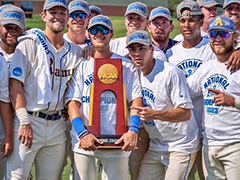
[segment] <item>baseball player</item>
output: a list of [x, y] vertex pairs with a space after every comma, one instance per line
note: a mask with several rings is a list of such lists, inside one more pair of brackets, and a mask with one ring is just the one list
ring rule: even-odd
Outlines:
[[[240, 179], [239, 169], [240, 169], [239, 159], [240, 155], [240, 131], [239, 124], [240, 122], [239, 103], [231, 104], [232, 99], [226, 100], [228, 103], [223, 105], [222, 94], [221, 92], [228, 94], [239, 99], [240, 94], [239, 93], [240, 86], [239, 77], [239, 71], [233, 72], [233, 73], [226, 69], [225, 63], [228, 59], [235, 48], [236, 42], [238, 35], [235, 30], [235, 24], [229, 17], [223, 16], [218, 16], [210, 21], [209, 30], [210, 44], [213, 51], [216, 55], [216, 58], [202, 65], [193, 75], [188, 78], [188, 84], [189, 82], [191, 96], [197, 96], [202, 95], [204, 98], [204, 118], [203, 125], [204, 129], [203, 138], [203, 143], [204, 173], [206, 180], [228, 179], [235, 180]], [[229, 96], [225, 96], [225, 98], [229, 98]], [[198, 81], [195, 80], [197, 77]]]
[[7, 64], [5, 59], [0, 55], [0, 149], [1, 153], [0, 162], [0, 179], [3, 179], [4, 175], [6, 157], [8, 157], [11, 153], [13, 149], [13, 132], [12, 127], [13, 129], [12, 122], [12, 108], [10, 104], [9, 93], [8, 88], [9, 74]]
[[[13, 5], [7, 5], [9, 6], [5, 6], [2, 12], [3, 14], [1, 19], [0, 30], [0, 39], [1, 37], [0, 46], [0, 51], [3, 55], [3, 56], [9, 65], [9, 67], [12, 60], [13, 54], [17, 45], [17, 38], [22, 35], [23, 31], [24, 33], [25, 23], [26, 25], [25, 18], [25, 14], [23, 10]], [[5, 17], [6, 14], [10, 14], [13, 10], [16, 13], [20, 15], [18, 16], [11, 16]]]
[[85, 36], [85, 31], [86, 33], [88, 23], [90, 18], [91, 13], [87, 2], [82, 0], [75, 0], [70, 2], [68, 7], [69, 9], [68, 31], [68, 32], [64, 34], [64, 37], [67, 41], [72, 42], [77, 44], [82, 48], [86, 47], [86, 46], [90, 45], [90, 41], [88, 37]]
[[[127, 30], [127, 34], [125, 37], [117, 38], [113, 40], [111, 40], [110, 44], [110, 48], [112, 52], [113, 52], [120, 55], [125, 56], [128, 54], [128, 50], [126, 47], [125, 49], [128, 36], [133, 32], [137, 30], [146, 30], [148, 23], [149, 12], [146, 4], [139, 2], [134, 2], [130, 4], [129, 4], [126, 10], [124, 15], [125, 17], [125, 25]], [[155, 46], [154, 47], [154, 57], [159, 59], [166, 60], [165, 54], [159, 49]]]
[[[224, 11], [223, 10], [223, 15], [230, 17], [234, 22], [236, 26], [236, 28], [239, 32], [240, 30], [240, 1], [238, 0], [225, 0], [224, 3], [223, 7]], [[236, 48], [240, 48], [240, 34], [237, 40], [238, 42], [238, 46], [237, 44]]]
[[131, 59], [140, 70], [140, 81], [142, 86], [143, 102], [144, 107], [131, 106], [131, 108], [140, 111], [139, 114], [140, 118], [143, 122], [145, 128], [149, 134], [150, 142], [150, 146], [141, 163], [138, 179], [141, 180], [152, 179], [178, 180], [187, 179], [188, 175], [196, 157], [196, 153], [199, 149], [198, 128], [193, 115], [191, 115], [191, 110], [193, 107], [188, 91], [187, 84], [183, 73], [170, 63], [153, 58], [153, 49], [150, 36], [146, 31], [136, 31], [129, 35], [127, 46]]
[[[87, 27], [90, 17], [91, 13], [87, 2], [82, 0], [75, 0], [70, 2], [68, 6], [69, 12], [69, 17], [67, 25], [68, 29], [68, 32], [64, 34], [64, 39], [68, 41], [76, 44], [80, 47], [83, 48], [87, 46], [91, 45], [90, 39], [86, 36], [85, 37], [86, 30], [87, 32]], [[67, 138], [66, 145], [65, 157], [62, 172], [67, 164], [67, 157], [69, 157], [71, 161], [71, 168], [70, 179], [74, 179], [75, 175], [74, 174], [74, 164], [73, 153], [72, 149], [70, 132], [71, 128], [72, 128], [71, 123], [68, 119], [66, 122], [66, 134]]]
[[172, 23], [172, 18], [169, 9], [160, 6], [155, 8], [150, 12], [150, 14], [148, 27], [148, 31], [149, 31], [151, 35], [152, 43], [164, 52], [164, 53], [175, 44], [178, 42], [174, 40], [173, 41], [170, 37], [169, 39], [169, 34], [173, 31], [174, 27], [174, 26]]
[[[122, 65], [123, 83], [126, 87], [126, 100], [133, 105], [141, 106], [142, 102], [141, 87], [137, 71], [131, 61], [126, 58], [111, 52], [109, 47], [109, 43], [113, 35], [112, 23], [107, 16], [99, 15], [94, 17], [90, 20], [88, 28], [89, 34], [93, 47], [94, 57], [87, 61], [82, 61], [75, 71], [73, 76], [70, 80], [66, 94], [66, 102], [68, 106], [68, 110], [70, 119], [74, 128], [72, 130], [72, 140], [76, 170], [79, 174], [80, 179], [98, 180], [99, 165], [102, 164], [102, 179], [111, 180], [117, 180], [128, 179], [128, 158], [131, 152], [124, 152], [126, 151], [133, 151], [137, 144], [137, 134], [139, 130], [140, 120], [136, 110], [130, 110], [130, 122], [129, 131], [123, 134], [116, 144], [124, 142], [122, 149], [110, 149], [100, 150], [95, 144], [95, 142], [101, 144], [103, 143], [87, 130], [83, 125], [88, 125], [89, 119], [90, 97], [90, 86], [93, 82], [94, 60], [93, 58], [105, 58], [118, 59], [122, 59]], [[100, 116], [101, 122], [101, 134], [110, 135], [115, 134], [116, 118], [116, 96], [110, 91], [104, 91], [101, 95], [101, 112]], [[83, 148], [79, 150], [79, 142]]]
[[[201, 36], [204, 37], [208, 38], [207, 30], [209, 25], [210, 20], [217, 16], [217, 9], [218, 7], [222, 7], [223, 6], [215, 1], [217, 0], [210, 0], [212, 1], [206, 0], [198, 0], [195, 2], [197, 2], [201, 9], [201, 11], [204, 16], [203, 23], [201, 27]], [[181, 33], [174, 38], [174, 40], [181, 41], [183, 40], [183, 36]]]
[[[22, 33], [24, 29], [25, 23], [25, 13], [19, 8], [13, 5], [8, 4], [10, 5], [7, 5], [1, 6], [1, 10], [2, 17], [0, 14], [0, 19], [2, 19], [0, 26], [0, 39], [1, 37], [0, 46], [0, 51], [2, 54], [4, 58], [3, 59], [1, 55], [1, 61], [3, 60], [2, 59], [7, 62], [9, 66], [13, 56], [13, 53], [17, 44], [16, 43], [17, 39]], [[0, 144], [3, 144], [1, 152], [5, 154], [1, 157], [5, 157], [8, 156], [11, 152], [13, 147], [12, 120], [12, 115], [8, 115], [9, 111], [12, 111], [10, 107], [10, 110], [7, 109], [2, 111], [2, 115], [7, 114], [7, 122], [5, 117], [5, 121], [0, 120]], [[2, 75], [5, 79], [4, 81], [2, 78], [1, 82], [2, 88], [4, 88], [8, 87], [8, 75], [3, 75], [8, 72], [8, 67], [7, 68], [4, 63], [4, 65], [1, 65], [2, 71]], [[0, 179], [3, 179], [4, 175], [5, 167], [5, 159], [0, 158]], [[13, 16], [6, 19], [4, 14], [12, 14], [10, 13], [15, 12], [19, 14], [21, 18], [15, 18], [18, 16]], [[10, 100], [3, 97], [4, 94], [3, 92], [1, 100], [4, 102], [10, 102]], [[2, 103], [2, 107], [6, 107], [6, 103]], [[2, 68], [6, 67], [6, 71]], [[3, 142], [3, 140], [5, 136], [5, 140]], [[6, 127], [5, 130], [4, 132], [4, 127]]]
[[[204, 63], [215, 58], [215, 54], [212, 51], [209, 44], [209, 39], [201, 37], [201, 32], [200, 28], [203, 23], [203, 16], [200, 8], [198, 4], [193, 1], [185, 0], [180, 3], [177, 7], [177, 14], [179, 27], [182, 34], [184, 38], [180, 43], [168, 50], [166, 54], [169, 62], [177, 66], [181, 70], [182, 70], [187, 78], [193, 74], [194, 74], [197, 69]], [[203, 98], [200, 96], [192, 99], [194, 108], [193, 109], [193, 113], [197, 122], [199, 130], [199, 135], [202, 140], [202, 122], [203, 102]], [[195, 175], [196, 167], [198, 170], [199, 178], [204, 179], [203, 174], [202, 167], [201, 154], [201, 150], [198, 154], [196, 161], [196, 166], [194, 166], [190, 175], [190, 179], [194, 179]]]
[[40, 179], [57, 180], [60, 174], [64, 157], [66, 136], [65, 131], [66, 127], [62, 113], [62, 109], [64, 108], [63, 97], [66, 88], [66, 84], [72, 75], [73, 71], [76, 67], [81, 55], [81, 50], [78, 46], [63, 39], [64, 29], [67, 23], [68, 17], [68, 9], [66, 1], [46, 0], [42, 11], [41, 16], [46, 25], [44, 32], [37, 29], [32, 29], [26, 32], [26, 35], [19, 38], [19, 43], [16, 48], [10, 68], [10, 95], [12, 104], [16, 114], [13, 127], [14, 135], [14, 149], [12, 154], [7, 161], [7, 172], [4, 179], [17, 179], [22, 180], [27, 179], [28, 175], [34, 161], [35, 162], [36, 174], [36, 179]]

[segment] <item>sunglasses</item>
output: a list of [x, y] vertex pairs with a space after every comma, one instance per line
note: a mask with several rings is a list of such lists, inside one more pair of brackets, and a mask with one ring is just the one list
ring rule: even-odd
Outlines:
[[98, 25], [99, 26], [94, 26], [92, 27], [88, 30], [90, 34], [95, 35], [98, 33], [99, 30], [102, 35], [106, 35], [110, 33], [111, 32], [113, 32], [111, 30], [104, 26]]
[[80, 19], [86, 19], [87, 18], [87, 14], [80, 12], [72, 12], [74, 13], [70, 13], [69, 17], [70, 15], [70, 18], [75, 19], [79, 16]]
[[209, 32], [210, 39], [211, 37], [212, 39], [217, 37], [218, 35], [222, 38], [225, 38], [230, 36], [231, 32], [222, 30], [217, 30], [219, 31], [213, 31]]

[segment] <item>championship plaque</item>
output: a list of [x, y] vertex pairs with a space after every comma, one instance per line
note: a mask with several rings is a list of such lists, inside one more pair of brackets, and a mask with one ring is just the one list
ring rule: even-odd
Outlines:
[[[100, 148], [122, 148], [123, 144], [118, 145], [114, 144], [124, 133], [128, 131], [127, 120], [127, 111], [126, 94], [125, 87], [123, 83], [122, 72], [122, 59], [99, 59], [94, 59], [94, 78], [93, 83], [91, 87], [90, 104], [89, 124], [87, 127], [87, 129], [105, 144], [97, 146]], [[115, 124], [112, 124], [112, 121], [109, 121], [109, 124], [107, 124], [109, 119], [114, 119]]]

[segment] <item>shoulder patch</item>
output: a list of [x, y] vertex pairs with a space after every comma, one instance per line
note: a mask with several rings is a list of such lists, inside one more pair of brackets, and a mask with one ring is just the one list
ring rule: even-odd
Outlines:
[[14, 68], [12, 72], [14, 76], [20, 76], [22, 73], [22, 69], [19, 67], [15, 67], [17, 68]]

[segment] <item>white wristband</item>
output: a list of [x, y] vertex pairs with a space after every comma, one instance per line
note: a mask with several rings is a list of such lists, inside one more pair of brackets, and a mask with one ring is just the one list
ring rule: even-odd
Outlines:
[[233, 106], [239, 110], [240, 110], [240, 98], [235, 98], [235, 106]]
[[29, 116], [27, 112], [26, 108], [20, 108], [16, 110], [16, 115], [20, 122], [20, 125], [26, 125], [30, 124], [30, 121]]

